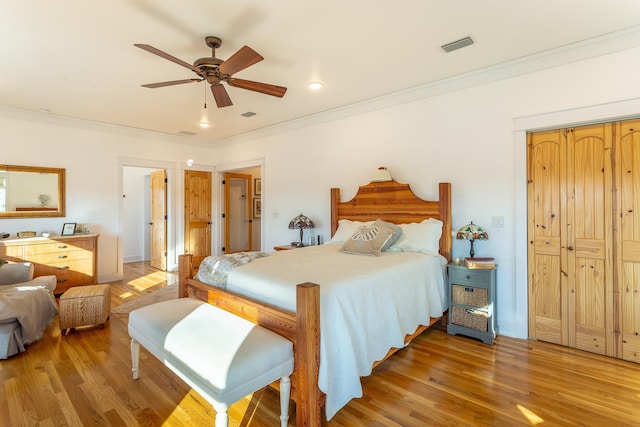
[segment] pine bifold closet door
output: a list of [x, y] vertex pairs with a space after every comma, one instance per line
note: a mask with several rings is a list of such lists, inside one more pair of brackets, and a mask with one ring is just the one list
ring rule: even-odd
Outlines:
[[528, 223], [529, 337], [602, 354], [615, 355], [615, 327], [613, 235], [613, 124], [600, 124], [588, 126], [532, 133], [528, 137]]
[[617, 290], [620, 315], [618, 349], [618, 357], [640, 364], [640, 120], [629, 120], [617, 124], [616, 129], [617, 138], [620, 142], [619, 147], [616, 151], [616, 176], [619, 186], [616, 192], [618, 211], [616, 217], [620, 219], [619, 232], [617, 236], [616, 253], [620, 260], [618, 264], [618, 284]]

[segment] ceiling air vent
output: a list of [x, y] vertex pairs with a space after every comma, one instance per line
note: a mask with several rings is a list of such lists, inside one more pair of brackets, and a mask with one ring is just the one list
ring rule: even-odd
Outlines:
[[178, 132], [179, 135], [190, 136], [196, 135], [198, 133], [196, 132], [186, 130], [182, 130]]
[[474, 43], [473, 39], [470, 37], [466, 37], [461, 39], [441, 46], [442, 49], [447, 53], [451, 52], [458, 49], [471, 45]]
[[244, 113], [243, 113], [240, 115], [248, 118], [253, 116], [257, 114], [254, 112], [249, 111]]

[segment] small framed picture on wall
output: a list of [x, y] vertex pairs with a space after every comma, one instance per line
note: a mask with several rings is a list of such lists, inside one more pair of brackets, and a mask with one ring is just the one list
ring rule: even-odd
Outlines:
[[253, 218], [261, 218], [261, 198], [254, 198], [253, 201]]
[[261, 195], [261, 179], [259, 178], [254, 178], [254, 195], [259, 196]]
[[64, 223], [62, 230], [61, 235], [64, 236], [74, 235], [76, 226], [76, 223]]

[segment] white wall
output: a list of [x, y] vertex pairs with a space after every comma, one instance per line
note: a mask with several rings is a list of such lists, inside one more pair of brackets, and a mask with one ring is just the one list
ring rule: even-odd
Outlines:
[[[472, 220], [488, 229], [490, 240], [476, 243], [477, 256], [494, 256], [498, 264], [498, 318], [500, 333], [526, 338], [526, 261], [526, 222], [521, 219], [526, 213], [526, 159], [522, 136], [527, 129], [516, 128], [516, 123], [536, 123], [536, 127], [544, 127], [549, 113], [576, 112], [567, 124], [580, 123], [580, 112], [588, 108], [593, 114], [587, 120], [610, 119], [608, 112], [597, 108], [603, 105], [623, 105], [617, 110], [620, 116], [640, 115], [635, 103], [621, 101], [640, 99], [637, 71], [640, 66], [640, 47], [472, 86], [469, 82], [478, 75], [454, 82], [463, 89], [451, 91], [434, 90], [432, 96], [350, 116], [343, 111], [342, 117], [327, 121], [309, 120], [310, 125], [283, 126], [280, 132], [270, 131], [213, 150], [142, 138], [0, 117], [0, 131], [3, 141], [11, 141], [8, 152], [3, 152], [3, 163], [67, 168], [67, 218], [44, 220], [1, 220], [0, 230], [14, 233], [22, 229], [57, 229], [65, 222], [86, 222], [92, 224], [92, 231], [100, 233], [99, 275], [118, 275], [119, 245], [122, 229], [119, 219], [121, 180], [118, 171], [121, 157], [152, 159], [172, 165], [176, 177], [183, 167], [180, 159], [193, 158], [205, 165], [216, 165], [220, 171], [229, 165], [256, 166], [254, 159], [259, 159], [263, 168], [263, 247], [268, 248], [295, 240], [294, 231], [288, 229], [288, 221], [302, 211], [313, 219], [317, 228], [313, 231], [327, 241], [330, 231], [329, 188], [341, 187], [343, 200], [351, 198], [359, 185], [368, 184], [371, 173], [379, 166], [387, 166], [397, 181], [409, 183], [416, 194], [424, 198], [436, 198], [440, 181], [452, 182], [454, 230]], [[454, 241], [454, 256], [464, 256], [468, 250], [468, 242]], [[504, 216], [505, 228], [491, 228], [491, 216]], [[173, 203], [179, 206], [181, 183], [175, 180]], [[170, 241], [181, 242], [181, 224], [177, 224]], [[541, 117], [539, 121], [526, 122], [528, 117]]]
[[[167, 137], [156, 133], [140, 137], [136, 134], [128, 135], [121, 129], [76, 121], [47, 119], [42, 122], [37, 122], [38, 114], [21, 114], [0, 109], [1, 162], [14, 165], [43, 166], [66, 169], [66, 218], [0, 219], [0, 230], [14, 234], [22, 230], [51, 230], [58, 235], [64, 222], [88, 223], [92, 233], [100, 234], [98, 242], [98, 278], [103, 282], [122, 278], [123, 251], [122, 247], [123, 225], [121, 219], [123, 187], [122, 169], [124, 165], [163, 168], [169, 169], [169, 176], [174, 178], [169, 191], [173, 198], [169, 203], [170, 215], [176, 216], [176, 206], [179, 201], [176, 188], [182, 188], [182, 182], [178, 183], [187, 158], [206, 159], [211, 157], [208, 149], [160, 140]], [[175, 242], [182, 242], [181, 228], [176, 227], [169, 232], [168, 243], [175, 247]], [[170, 268], [175, 269], [177, 264], [177, 251], [173, 250], [168, 261]]]
[[[265, 248], [292, 240], [287, 228], [288, 220], [301, 211], [313, 216], [317, 232], [326, 239], [330, 232], [329, 187], [341, 187], [343, 201], [351, 198], [359, 186], [368, 183], [371, 173], [379, 166], [387, 166], [397, 181], [409, 183], [416, 194], [424, 198], [437, 198], [438, 181], [452, 182], [454, 230], [472, 220], [488, 229], [490, 240], [475, 244], [476, 256], [494, 256], [498, 264], [498, 320], [501, 333], [521, 337], [527, 336], [526, 229], [526, 151], [521, 129], [515, 130], [516, 120], [548, 113], [568, 117], [567, 121], [549, 120], [547, 126], [569, 125], [587, 121], [612, 119], [610, 105], [618, 105], [618, 117], [640, 115], [639, 103], [624, 101], [640, 98], [640, 87], [637, 83], [637, 71], [640, 67], [640, 47], [513, 77], [353, 116], [273, 134], [216, 149], [215, 157], [232, 163], [252, 158], [264, 158], [263, 219]], [[468, 242], [454, 240], [454, 256], [464, 257], [468, 252]], [[491, 228], [493, 215], [505, 217], [505, 227]], [[543, 119], [529, 121], [537, 128], [546, 127]], [[580, 111], [589, 111], [589, 116], [582, 117]]]

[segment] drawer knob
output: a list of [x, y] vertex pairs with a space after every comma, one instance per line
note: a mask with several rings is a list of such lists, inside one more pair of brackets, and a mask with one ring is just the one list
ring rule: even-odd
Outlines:
[[464, 290], [466, 292], [474, 292], [474, 288], [470, 287], [465, 287]]
[[60, 255], [56, 258], [67, 258], [67, 255]]
[[70, 269], [69, 268], [69, 266], [57, 266], [56, 268], [60, 270]]
[[467, 275], [466, 278], [468, 280], [471, 278], [470, 275]]
[[67, 245], [60, 245], [58, 246], [57, 247], [57, 248], [62, 249], [68, 248], [67, 247]]
[[66, 282], [68, 280], [65, 278], [60, 278], [62, 279], [58, 279], [57, 282], [58, 283]]

